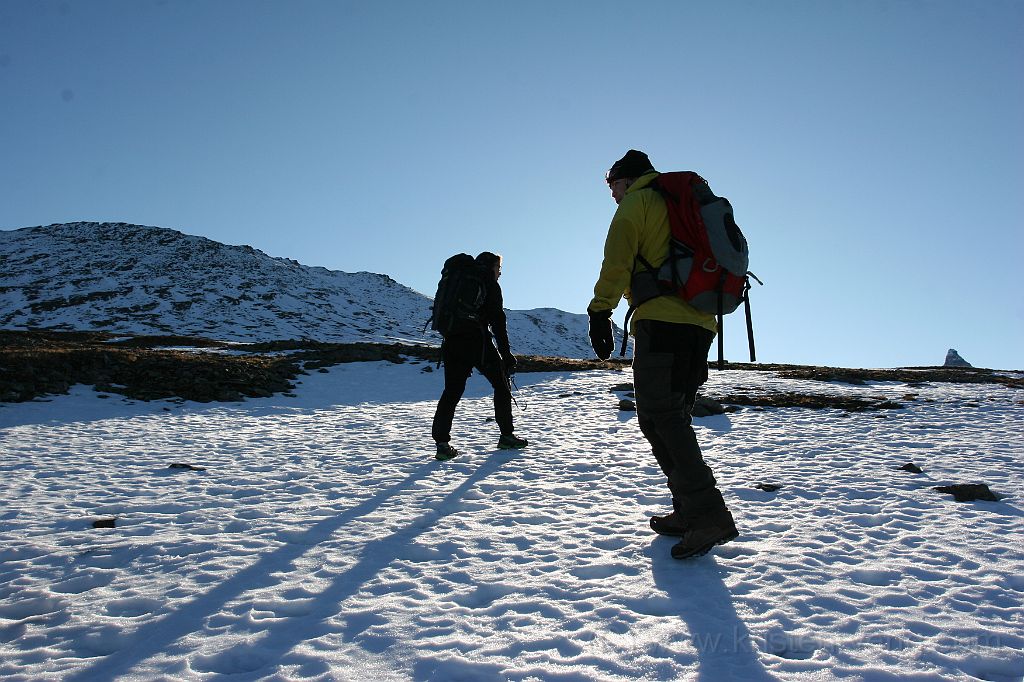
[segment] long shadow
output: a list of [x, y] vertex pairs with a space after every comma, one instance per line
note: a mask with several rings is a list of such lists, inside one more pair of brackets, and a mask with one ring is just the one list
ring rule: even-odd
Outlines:
[[672, 559], [670, 555], [671, 538], [658, 538], [651, 544], [652, 571], [655, 584], [670, 596], [698, 653], [698, 679], [711, 681], [728, 680], [758, 681], [778, 679], [765, 669], [758, 656], [758, 649], [746, 625], [736, 612], [732, 596], [724, 581], [729, 571], [715, 561], [714, 552], [702, 558], [682, 561]]
[[711, 415], [711, 416], [695, 418], [692, 425], [696, 426], [703, 427], [722, 434], [732, 431], [732, 422], [728, 415]]
[[[361, 559], [354, 565], [334, 578], [328, 587], [315, 596], [316, 608], [304, 618], [312, 622], [324, 622], [337, 616], [343, 602], [357, 593], [361, 587], [372, 580], [395, 559], [400, 558], [402, 550], [426, 530], [434, 527], [439, 520], [450, 513], [450, 505], [460, 499], [479, 482], [496, 471], [507, 459], [500, 456], [492, 456], [456, 488], [435, 504], [434, 508], [414, 520], [407, 526], [364, 546]], [[243, 646], [259, 651], [263, 660], [278, 661], [299, 644], [322, 633], [311, 634], [309, 628], [298, 627], [286, 618], [262, 632], [258, 640], [247, 642]]]
[[[384, 502], [419, 482], [436, 464], [430, 463], [419, 466], [400, 482], [338, 515], [317, 523], [309, 528], [304, 535], [308, 542], [301, 538], [263, 556], [253, 564], [159, 620], [142, 626], [132, 635], [133, 645], [109, 655], [92, 665], [65, 678], [69, 680], [113, 679], [164, 650], [180, 638], [197, 632], [206, 618], [218, 612], [228, 602], [263, 584], [271, 573], [280, 573], [284, 562], [293, 562], [348, 523], [375, 510]], [[446, 506], [495, 471], [507, 460], [500, 457], [490, 457], [431, 510], [405, 528], [368, 544], [362, 552], [363, 558], [355, 565], [335, 578], [331, 585], [316, 597], [317, 609], [305, 618], [325, 619], [337, 614], [337, 607], [396, 557], [380, 549], [394, 543], [403, 546], [445, 514]], [[269, 628], [256, 646], [264, 660], [274, 660], [309, 637], [308, 629], [294, 626], [294, 619], [285, 618], [281, 624]]]

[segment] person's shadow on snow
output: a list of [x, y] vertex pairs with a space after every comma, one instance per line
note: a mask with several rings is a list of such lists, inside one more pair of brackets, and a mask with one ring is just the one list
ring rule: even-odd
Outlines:
[[673, 610], [680, 616], [686, 631], [686, 639], [697, 651], [699, 678], [709, 680], [776, 680], [765, 668], [759, 659], [757, 642], [753, 640], [746, 625], [735, 610], [732, 595], [725, 582], [730, 570], [716, 561], [714, 548], [707, 556], [688, 560], [674, 560], [669, 551], [677, 539], [668, 537], [657, 537], [647, 549], [652, 562], [652, 572], [655, 585], [669, 596]]
[[[263, 555], [252, 564], [163, 617], [142, 625], [132, 637], [131, 644], [68, 676], [68, 680], [115, 679], [164, 651], [183, 638], [204, 630], [203, 623], [234, 600], [242, 599], [257, 586], [264, 586], [285, 578], [310, 549], [330, 540], [349, 523], [378, 512], [385, 503], [392, 503], [433, 473], [444, 472], [435, 461], [416, 466], [404, 479], [351, 506], [347, 510], [289, 534], [288, 543]], [[415, 539], [447, 515], [457, 512], [466, 493], [508, 461], [507, 457], [491, 456], [473, 468], [463, 481], [428, 509], [395, 528], [384, 529], [379, 537], [362, 547], [359, 560], [333, 577], [314, 599], [315, 606], [300, 618], [283, 618], [246, 642], [205, 660], [203, 672], [214, 674], [238, 673], [240, 668], [250, 667], [243, 672], [254, 674], [266, 666], [276, 663], [303, 641], [316, 638], [332, 628], [329, 621], [337, 616], [342, 602], [355, 594], [392, 562], [411, 553], [422, 553], [424, 549], [415, 547]], [[443, 543], [432, 553], [443, 559], [443, 553], [458, 550], [452, 543]]]

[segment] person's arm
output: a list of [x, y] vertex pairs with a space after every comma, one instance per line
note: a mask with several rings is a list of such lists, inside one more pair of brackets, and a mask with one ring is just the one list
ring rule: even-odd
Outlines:
[[643, 204], [641, 196], [627, 195], [620, 204], [611, 222], [605, 242], [603, 262], [598, 280], [594, 287], [594, 297], [588, 306], [588, 310], [600, 312], [614, 310], [628, 288], [638, 251], [639, 239], [639, 226], [643, 216]]
[[490, 327], [495, 339], [499, 353], [504, 357], [511, 354], [507, 328], [507, 319], [503, 307], [503, 295], [499, 284], [496, 281], [488, 284], [487, 298], [485, 302], [485, 313], [487, 322]]

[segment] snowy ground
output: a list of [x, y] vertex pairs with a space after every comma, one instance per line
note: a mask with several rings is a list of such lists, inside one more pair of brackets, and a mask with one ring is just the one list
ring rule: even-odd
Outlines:
[[[1024, 674], [1024, 507], [1021, 503], [1024, 393], [1000, 386], [953, 384], [852, 386], [783, 380], [765, 372], [713, 373], [708, 392], [772, 388], [899, 398], [917, 393], [904, 410], [850, 414], [836, 410], [754, 409], [698, 420], [698, 435], [740, 526], [741, 538], [689, 563], [670, 559], [671, 540], [650, 533], [647, 517], [668, 511], [666, 488], [631, 414], [618, 412], [611, 386], [630, 380], [629, 372], [522, 374], [517, 432], [535, 441], [523, 454], [496, 451], [489, 397], [476, 377], [456, 418], [455, 442], [471, 453], [444, 465], [433, 460], [428, 427], [442, 378], [419, 365], [349, 364], [304, 378], [295, 398], [281, 396], [237, 404], [133, 403], [80, 388], [50, 401], [0, 407], [0, 674], [6, 680], [212, 679], [345, 680], [503, 680], [1020, 679]], [[931, 486], [982, 481], [1006, 498], [999, 502], [957, 503]], [[918, 476], [897, 469], [910, 460], [924, 468]], [[167, 468], [175, 462], [207, 467], [205, 472]], [[91, 528], [102, 518], [117, 518], [114, 529]], [[759, 491], [757, 483], [780, 483], [777, 493]]]

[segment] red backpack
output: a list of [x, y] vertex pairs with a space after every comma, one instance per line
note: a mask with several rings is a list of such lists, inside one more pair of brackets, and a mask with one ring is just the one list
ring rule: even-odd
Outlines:
[[[693, 171], [661, 173], [648, 186], [665, 198], [671, 231], [668, 254], [657, 268], [637, 254], [638, 268], [634, 269], [630, 285], [632, 303], [626, 318], [626, 324], [637, 306], [657, 296], [677, 295], [699, 311], [716, 315], [718, 323], [719, 370], [724, 367], [724, 348], [722, 334], [723, 316], [736, 310], [741, 303], [745, 304], [750, 360], [756, 360], [749, 301], [750, 277], [761, 283], [757, 277], [748, 271], [749, 253], [747, 241], [734, 219], [732, 207], [727, 198], [715, 196], [704, 179]], [[625, 339], [620, 355], [625, 353]]]

